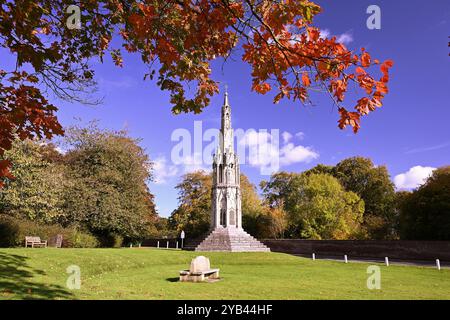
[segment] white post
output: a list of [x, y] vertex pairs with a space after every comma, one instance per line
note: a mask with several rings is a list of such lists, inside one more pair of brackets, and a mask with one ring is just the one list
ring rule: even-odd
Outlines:
[[436, 259], [436, 265], [438, 270], [441, 270], [440, 261], [439, 259]]
[[385, 262], [386, 266], [389, 266], [389, 258], [387, 257], [385, 257]]
[[348, 259], [347, 255], [344, 255], [344, 259], [345, 263], [348, 263]]
[[312, 255], [312, 260], [314, 261], [316, 259], [315, 254], [314, 252]]
[[134, 247], [133, 246], [131, 242], [130, 244], [130, 248]]
[[176, 241], [176, 249], [178, 249], [178, 241]]
[[166, 246], [167, 250], [169, 247], [169, 241], [167, 241]]
[[141, 243], [140, 244], [139, 242], [138, 247], [141, 248]]
[[184, 230], [182, 230], [180, 235], [181, 241], [181, 248], [182, 250], [184, 246], [184, 242], [185, 234]]
[[160, 246], [159, 241], [157, 241], [157, 248], [161, 247]]

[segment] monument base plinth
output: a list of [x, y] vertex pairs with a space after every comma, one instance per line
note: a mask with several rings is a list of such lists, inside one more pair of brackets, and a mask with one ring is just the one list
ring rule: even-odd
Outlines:
[[252, 236], [250, 235], [241, 228], [231, 227], [217, 227], [196, 247], [195, 251], [208, 251], [231, 252], [270, 252], [269, 248]]

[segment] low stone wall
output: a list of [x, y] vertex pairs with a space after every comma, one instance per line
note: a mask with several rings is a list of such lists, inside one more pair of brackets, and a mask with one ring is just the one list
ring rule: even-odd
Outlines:
[[278, 240], [270, 239], [260, 240], [270, 248], [272, 252], [278, 252], [303, 255], [312, 255], [313, 252], [320, 257], [341, 257], [346, 254], [351, 258], [383, 259], [388, 256], [391, 259], [405, 260], [430, 261], [440, 260], [450, 262], [450, 241], [407, 241], [403, 240], [393, 241], [357, 240], [310, 240], [288, 239]]

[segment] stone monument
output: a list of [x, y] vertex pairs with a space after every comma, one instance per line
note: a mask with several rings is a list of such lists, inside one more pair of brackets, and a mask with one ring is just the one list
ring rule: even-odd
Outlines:
[[239, 158], [234, 151], [234, 143], [233, 130], [231, 124], [231, 110], [228, 99], [228, 94], [226, 91], [221, 113], [221, 127], [218, 147], [216, 152], [213, 156], [213, 176], [212, 201], [211, 222], [209, 235], [196, 247], [195, 251], [228, 251], [239, 252], [262, 251], [270, 251], [270, 249], [243, 230], [242, 225], [240, 178]]

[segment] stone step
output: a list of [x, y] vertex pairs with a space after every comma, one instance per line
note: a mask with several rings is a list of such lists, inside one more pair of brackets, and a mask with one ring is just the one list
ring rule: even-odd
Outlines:
[[257, 249], [260, 248], [264, 248], [268, 249], [266, 246], [262, 245], [200, 245], [196, 248], [201, 248], [199, 249], [206, 248], [244, 248], [253, 248]]
[[257, 248], [267, 248], [266, 246], [260, 245], [200, 245], [196, 248], [207, 248], [205, 247], [212, 248], [230, 247], [240, 247]]
[[199, 246], [196, 248], [256, 248], [254, 249], [263, 248], [268, 248], [264, 246]]
[[201, 243], [260, 243], [257, 241], [239, 240], [231, 240], [213, 239], [209, 239]]
[[217, 228], [208, 234], [204, 240], [200, 242], [198, 246], [194, 249], [197, 251], [222, 251], [245, 252], [267, 252], [271, 250], [255, 238], [242, 229], [230, 228]]
[[206, 241], [203, 242], [206, 243], [258, 243], [258, 241], [239, 240], [232, 240], [214, 239], [209, 239]]
[[270, 249], [268, 248], [225, 248], [221, 247], [223, 248], [198, 248], [194, 251], [198, 251], [217, 252], [270, 252]]
[[255, 248], [268, 248], [265, 246], [259, 246], [253, 245], [255, 246], [245, 245], [200, 245], [196, 248], [214, 248], [231, 247], [238, 247]]

